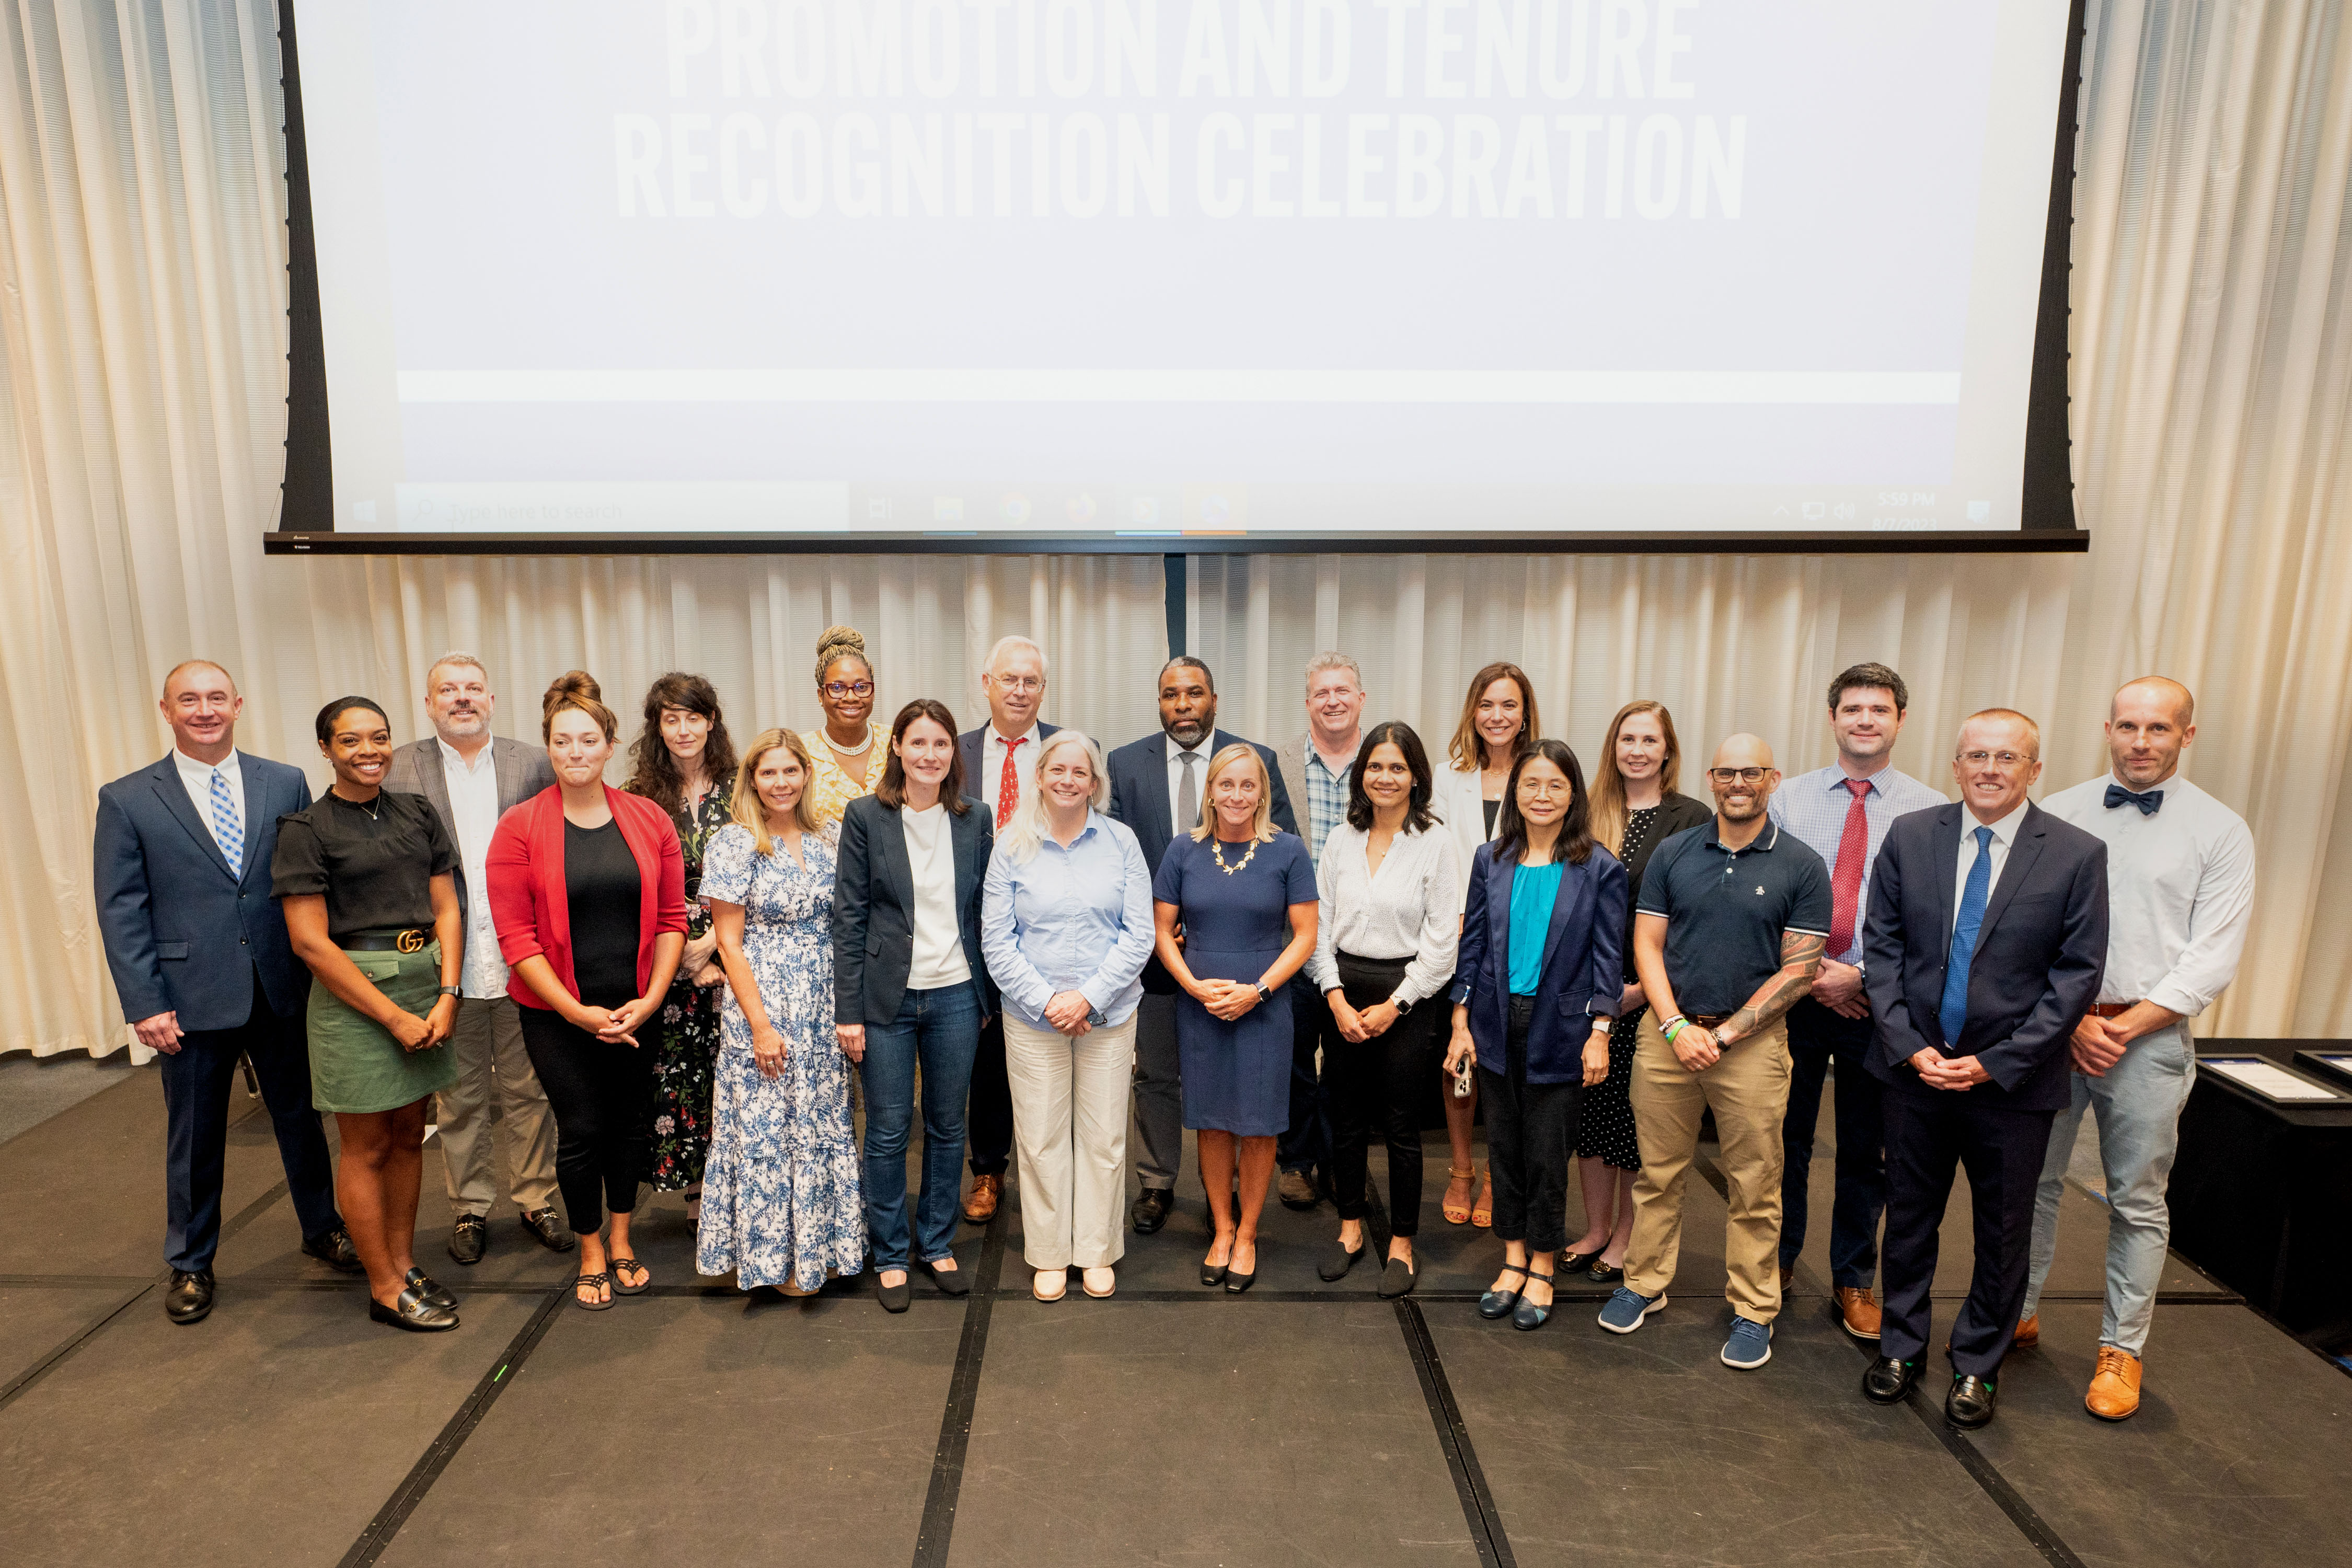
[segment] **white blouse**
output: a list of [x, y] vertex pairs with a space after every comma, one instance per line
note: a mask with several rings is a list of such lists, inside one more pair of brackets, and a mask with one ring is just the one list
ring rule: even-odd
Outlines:
[[1307, 970], [1318, 989], [1327, 992], [1339, 986], [1335, 953], [1342, 950], [1360, 958], [1412, 960], [1392, 999], [1413, 1004], [1441, 993], [1454, 972], [1464, 889], [1454, 837], [1440, 824], [1420, 832], [1400, 831], [1375, 873], [1369, 868], [1368, 834], [1343, 822], [1328, 835], [1318, 868], [1319, 908], [1317, 945]]
[[922, 810], [902, 807], [898, 813], [910, 864], [915, 899], [911, 963], [908, 984], [910, 989], [929, 990], [963, 983], [971, 977], [962, 942], [956, 907], [953, 833], [944, 804]]
[[1434, 775], [1432, 811], [1449, 829], [1457, 850], [1457, 872], [1462, 898], [1466, 899], [1475, 849], [1489, 839], [1486, 823], [1480, 768], [1460, 770], [1450, 767], [1440, 768]]

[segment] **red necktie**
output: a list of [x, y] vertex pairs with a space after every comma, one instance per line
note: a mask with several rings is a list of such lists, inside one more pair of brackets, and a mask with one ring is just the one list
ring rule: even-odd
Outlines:
[[1843, 828], [1832, 879], [1833, 910], [1828, 942], [1828, 955], [1835, 960], [1847, 952], [1853, 940], [1868, 841], [1865, 797], [1871, 786], [1868, 780], [1849, 779], [1844, 782], [1853, 797]]
[[1004, 741], [1005, 752], [999, 785], [994, 826], [1000, 832], [1008, 825], [1019, 802], [1019, 777], [1015, 763], [1016, 748], [1028, 737], [1022, 737]]

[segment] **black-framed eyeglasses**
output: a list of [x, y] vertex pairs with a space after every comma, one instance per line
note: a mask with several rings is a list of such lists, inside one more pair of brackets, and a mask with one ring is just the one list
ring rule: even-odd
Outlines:
[[861, 680], [856, 682], [835, 681], [825, 683], [821, 688], [823, 694], [837, 700], [846, 696], [870, 697], [875, 689], [875, 684], [870, 680]]
[[1710, 778], [1716, 783], [1727, 784], [1735, 782], [1759, 783], [1774, 770], [1769, 768], [1753, 766], [1741, 768], [1711, 768], [1707, 770]]

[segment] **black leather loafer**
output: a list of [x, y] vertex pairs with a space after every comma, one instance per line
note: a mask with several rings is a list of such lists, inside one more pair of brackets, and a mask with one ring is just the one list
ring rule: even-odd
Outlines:
[[1985, 1426], [1995, 1415], [1996, 1392], [1993, 1381], [1971, 1374], [1956, 1374], [1946, 1401], [1945, 1413], [1948, 1423], [1965, 1431]]
[[364, 1267], [347, 1231], [340, 1226], [317, 1237], [305, 1238], [300, 1247], [301, 1253], [318, 1259], [344, 1273], [364, 1273]]
[[1891, 1357], [1874, 1358], [1864, 1373], [1861, 1389], [1867, 1399], [1879, 1405], [1893, 1405], [1904, 1401], [1921, 1375], [1922, 1363], [1916, 1359], [1907, 1361]]
[[953, 1298], [961, 1298], [969, 1295], [971, 1289], [970, 1274], [960, 1266], [954, 1269], [941, 1270], [930, 1260], [919, 1265], [942, 1294]]
[[910, 1280], [902, 1280], [894, 1286], [880, 1283], [877, 1271], [877, 1289], [879, 1301], [886, 1310], [894, 1313], [904, 1313], [909, 1310], [911, 1300]]
[[393, 1307], [388, 1307], [371, 1300], [369, 1309], [372, 1321], [412, 1331], [428, 1332], [453, 1330], [458, 1326], [458, 1315], [454, 1310], [434, 1305], [415, 1285], [403, 1288]]
[[1383, 1299], [1399, 1299], [1412, 1292], [1417, 1276], [1412, 1265], [1405, 1259], [1391, 1257], [1387, 1260], [1378, 1289], [1379, 1296]]
[[1172, 1189], [1144, 1188], [1135, 1202], [1132, 1210], [1133, 1228], [1139, 1234], [1153, 1234], [1164, 1226], [1173, 1207]]
[[486, 1217], [480, 1215], [460, 1214], [454, 1219], [446, 1249], [453, 1259], [462, 1266], [470, 1266], [478, 1262], [486, 1253], [488, 1228]]
[[576, 1239], [551, 1205], [538, 1210], [525, 1212], [520, 1216], [522, 1226], [539, 1244], [553, 1252], [563, 1253], [572, 1251], [576, 1244]]
[[454, 1312], [458, 1304], [456, 1297], [447, 1289], [432, 1279], [421, 1268], [412, 1267], [404, 1278], [404, 1287], [416, 1290], [422, 1300], [433, 1307]]
[[1369, 1243], [1360, 1243], [1352, 1252], [1336, 1241], [1318, 1265], [1318, 1277], [1327, 1282], [1339, 1280], [1346, 1276], [1364, 1255]]
[[214, 1274], [210, 1268], [193, 1271], [174, 1270], [163, 1299], [168, 1318], [173, 1324], [187, 1325], [199, 1321], [208, 1314], [214, 1304], [215, 1290]]

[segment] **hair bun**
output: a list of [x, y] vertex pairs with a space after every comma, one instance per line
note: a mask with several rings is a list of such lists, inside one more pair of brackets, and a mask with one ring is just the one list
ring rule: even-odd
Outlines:
[[551, 683], [545, 695], [545, 702], [551, 705], [560, 700], [569, 699], [583, 699], [590, 701], [601, 701], [601, 689], [594, 678], [585, 671], [575, 669], [564, 673]]
[[855, 628], [845, 625], [835, 625], [827, 626], [820, 635], [817, 644], [817, 654], [820, 661], [827, 663], [843, 653], [852, 653], [864, 657], [866, 650], [866, 641], [861, 633]]

